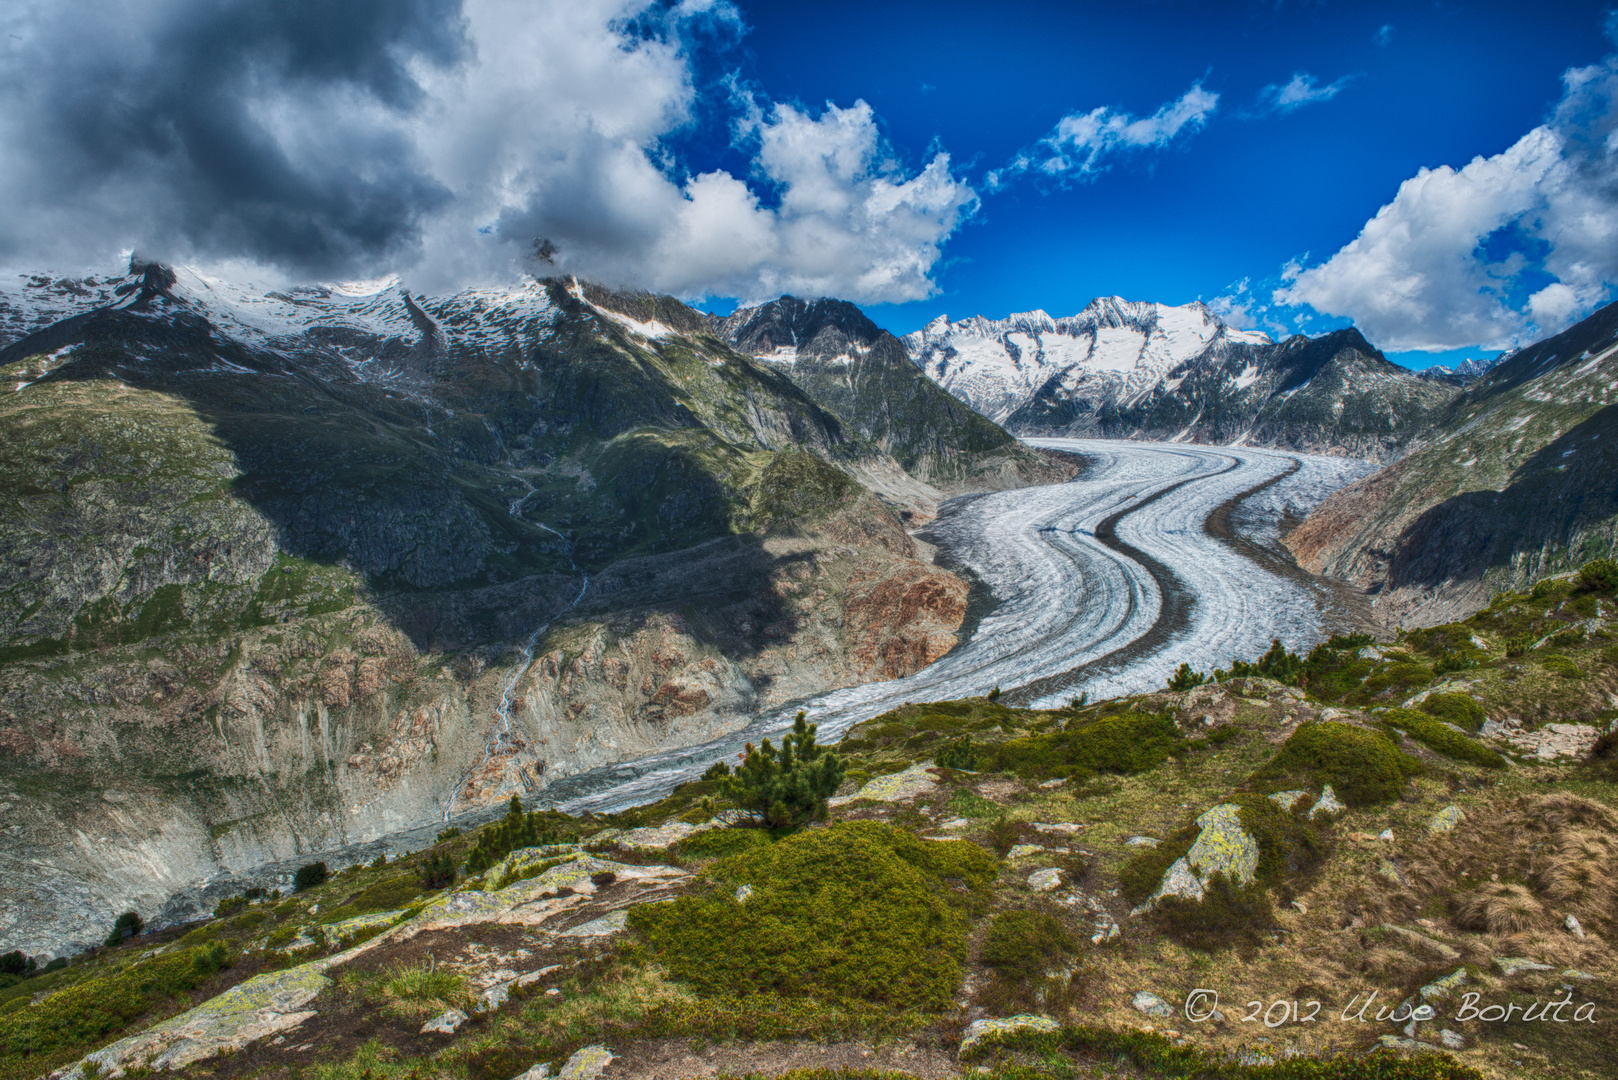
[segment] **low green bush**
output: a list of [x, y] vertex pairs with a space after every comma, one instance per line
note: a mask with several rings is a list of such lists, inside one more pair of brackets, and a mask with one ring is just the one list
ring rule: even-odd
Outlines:
[[[1221, 1051], [1204, 1049], [1184, 1041], [1174, 1042], [1162, 1034], [1127, 1027], [1119, 1029], [1073, 1026], [1052, 1033], [1023, 1030], [988, 1036], [963, 1057], [963, 1063], [1016, 1052], [1047, 1060], [1058, 1051], [1114, 1065], [1125, 1065], [1157, 1080], [1483, 1080], [1483, 1072], [1442, 1052], [1427, 1052], [1407, 1057], [1381, 1049], [1368, 1054], [1352, 1052], [1336, 1058], [1290, 1057], [1244, 1065]], [[1065, 1075], [1073, 1071], [1065, 1061], [1055, 1075]]]
[[221, 899], [216, 906], [212, 916], [217, 919], [227, 917], [246, 907], [248, 902], [246, 897], [238, 895]]
[[[1244, 830], [1254, 837], [1258, 844], [1260, 855], [1254, 878], [1259, 885], [1275, 890], [1289, 898], [1322, 863], [1327, 855], [1324, 840], [1310, 821], [1301, 815], [1284, 810], [1273, 800], [1265, 796], [1240, 793], [1227, 799], [1239, 806], [1238, 816]], [[1300, 801], [1302, 807], [1310, 804]]]
[[1422, 710], [1436, 718], [1474, 732], [1479, 731], [1487, 716], [1483, 708], [1470, 694], [1456, 692], [1431, 694], [1419, 705]]
[[320, 917], [323, 922], [333, 922], [371, 912], [395, 910], [403, 908], [421, 892], [420, 880], [414, 873], [387, 879], [376, 883], [349, 897], [340, 906], [322, 910]]
[[1264, 789], [1305, 788], [1317, 791], [1327, 783], [1346, 805], [1358, 807], [1390, 801], [1400, 795], [1408, 779], [1424, 772], [1419, 760], [1397, 748], [1389, 735], [1333, 721], [1303, 723], [1286, 742], [1279, 753], [1253, 775], [1254, 782]]
[[202, 946], [141, 961], [107, 975], [86, 979], [11, 1014], [0, 1025], [0, 1061], [7, 1057], [40, 1058], [39, 1065], [58, 1058], [59, 1052], [85, 1052], [109, 1035], [119, 1031], [172, 996], [197, 987], [231, 963], [229, 950], [216, 940]]
[[1209, 678], [1205, 673], [1193, 670], [1189, 663], [1182, 663], [1176, 672], [1167, 682], [1168, 689], [1175, 692], [1181, 692], [1189, 690], [1208, 682]]
[[1132, 774], [1149, 770], [1187, 747], [1171, 716], [1129, 711], [1088, 720], [1075, 720], [1062, 731], [1009, 740], [987, 754], [986, 768], [1013, 772], [1029, 778], [1084, 777], [1100, 773]]
[[1451, 759], [1485, 768], [1496, 769], [1505, 767], [1506, 762], [1497, 752], [1444, 725], [1441, 721], [1427, 714], [1404, 709], [1392, 709], [1383, 717], [1382, 724], [1385, 728], [1402, 730], [1412, 738], [1440, 754]]
[[1585, 678], [1584, 674], [1578, 667], [1571, 658], [1560, 654], [1548, 654], [1540, 658], [1540, 663], [1547, 671], [1564, 678], [1576, 679]]
[[[863, 1003], [894, 1009], [944, 1009], [951, 1002], [965, 959], [966, 907], [997, 873], [996, 861], [979, 847], [964, 841], [927, 842], [903, 830], [876, 822], [848, 822], [798, 833], [776, 843], [724, 859], [703, 873], [716, 886], [711, 893], [631, 909], [630, 926], [644, 938], [652, 955], [700, 994], [716, 996], [763, 994], [813, 998], [824, 1004]], [[744, 903], [732, 895], [744, 883], [754, 890]]]
[[325, 883], [330, 875], [325, 862], [321, 861], [299, 867], [294, 879], [294, 891], [301, 892], [317, 887]]
[[1264, 944], [1265, 933], [1274, 927], [1274, 910], [1267, 891], [1258, 882], [1242, 887], [1221, 873], [1215, 873], [1204, 883], [1205, 891], [1201, 901], [1179, 896], [1166, 896], [1160, 899], [1149, 915], [1153, 923], [1165, 936], [1187, 948], [1209, 953], [1231, 948], [1250, 951]]
[[1049, 913], [1023, 909], [997, 913], [991, 921], [980, 952], [980, 961], [994, 973], [994, 981], [985, 993], [985, 1003], [997, 1013], [1005, 1014], [1031, 1010], [1054, 1011], [1069, 1003], [1076, 990], [1076, 962], [1080, 955], [1080, 940], [1062, 922]]
[[972, 771], [978, 769], [983, 755], [981, 747], [976, 747], [972, 744], [970, 736], [963, 737], [947, 745], [936, 754], [934, 760], [936, 765], [943, 768]]
[[724, 858], [757, 848], [769, 846], [773, 839], [769, 831], [756, 829], [718, 828], [696, 833], [676, 843], [671, 849], [674, 854], [684, 857], [709, 858]]
[[1610, 558], [1600, 558], [1588, 562], [1581, 568], [1578, 579], [1578, 588], [1587, 591], [1609, 591], [1618, 588], [1618, 562]]
[[1154, 847], [1144, 848], [1134, 854], [1119, 870], [1120, 892], [1133, 904], [1141, 904], [1157, 890], [1166, 871], [1174, 862], [1188, 853], [1201, 831], [1193, 824], [1183, 828]]

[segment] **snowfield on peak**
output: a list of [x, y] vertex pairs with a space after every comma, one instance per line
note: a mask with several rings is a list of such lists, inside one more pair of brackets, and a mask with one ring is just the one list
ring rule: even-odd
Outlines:
[[939, 384], [996, 422], [1006, 423], [1053, 379], [1069, 393], [1100, 392], [1124, 401], [1139, 400], [1158, 386], [1178, 366], [1208, 352], [1215, 344], [1271, 344], [1266, 334], [1232, 329], [1202, 302], [1178, 306], [1108, 297], [1095, 300], [1077, 315], [1055, 319], [1041, 309], [994, 320], [976, 316], [953, 323], [944, 315], [902, 339], [918, 365]]

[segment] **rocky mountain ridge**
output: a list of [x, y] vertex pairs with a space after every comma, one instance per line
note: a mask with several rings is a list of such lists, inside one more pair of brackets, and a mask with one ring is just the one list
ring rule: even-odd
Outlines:
[[1521, 350], [1493, 368], [1452, 403], [1405, 458], [1327, 499], [1286, 541], [1304, 567], [1351, 581], [1373, 594], [1380, 618], [1389, 625], [1425, 626], [1448, 622], [1488, 604], [1494, 592], [1518, 588], [1609, 554], [1618, 540], [1618, 501], [1611, 482], [1618, 464], [1615, 388], [1618, 384], [1618, 304], [1608, 305], [1562, 333]]
[[952, 323], [944, 316], [903, 340], [914, 361], [938, 383], [1018, 435], [1124, 438], [1265, 446], [1319, 453], [1342, 453], [1381, 462], [1393, 461], [1458, 390], [1420, 377], [1391, 363], [1353, 328], [1312, 339], [1299, 335], [1277, 344], [1261, 333], [1233, 329], [1201, 302], [1178, 307], [1108, 298], [1095, 300], [1077, 316], [1055, 320], [1041, 311], [991, 321], [980, 317]]
[[567, 279], [432, 298], [399, 288], [254, 291], [167, 266], [142, 265], [115, 282], [34, 284], [6, 301], [6, 326], [29, 333], [0, 349], [0, 795], [9, 804], [0, 837], [0, 942], [34, 952], [68, 952], [99, 939], [108, 910], [156, 909], [167, 895], [209, 876], [397, 832], [598, 766], [713, 737], [793, 698], [915, 670], [954, 646], [968, 588], [912, 542], [896, 513], [933, 506], [939, 494], [773, 369], [729, 348], [698, 313], [668, 297], [616, 293]]
[[912, 475], [946, 492], [1057, 481], [1071, 475], [974, 410], [976, 406], [955, 399], [916, 368], [899, 339], [878, 327], [853, 304], [831, 298], [808, 301], [788, 296], [714, 320], [719, 334], [735, 348], [779, 368], [819, 404], [833, 412], [853, 430], [893, 456]]

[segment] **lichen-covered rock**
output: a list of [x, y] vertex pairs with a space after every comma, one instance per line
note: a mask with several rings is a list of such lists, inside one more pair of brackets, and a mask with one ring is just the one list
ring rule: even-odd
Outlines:
[[1467, 971], [1462, 966], [1450, 974], [1439, 978], [1421, 987], [1418, 992], [1423, 1001], [1429, 1003], [1446, 1000], [1452, 995], [1453, 991], [1467, 982]]
[[968, 1025], [960, 1046], [960, 1053], [963, 1057], [989, 1037], [1009, 1034], [1017, 1031], [1056, 1032], [1060, 1030], [1060, 1025], [1050, 1018], [1033, 1014], [1020, 1014], [1003, 1018], [987, 1018], [974, 1021]]
[[1169, 1018], [1176, 1015], [1175, 1008], [1156, 994], [1146, 991], [1140, 991], [1135, 994], [1131, 1001], [1131, 1006], [1145, 1015], [1158, 1018]]
[[1428, 829], [1430, 833], [1438, 833], [1450, 831], [1464, 818], [1464, 814], [1456, 805], [1449, 805], [1438, 812], [1428, 823]]
[[1156, 848], [1161, 841], [1157, 838], [1141, 835], [1137, 835], [1126, 838], [1125, 845], [1133, 847]]
[[87, 1055], [84, 1059], [53, 1074], [53, 1080], [83, 1080], [88, 1065], [109, 1079], [122, 1076], [128, 1069], [178, 1069], [221, 1053], [237, 1051], [258, 1040], [295, 1027], [317, 1014], [305, 1007], [332, 983], [322, 974], [326, 967], [352, 954], [343, 954], [284, 971], [255, 976], [194, 1008]]
[[1289, 811], [1301, 800], [1308, 796], [1308, 792], [1301, 790], [1289, 790], [1271, 793], [1268, 797], [1284, 810]]
[[932, 762], [919, 762], [901, 771], [872, 779], [851, 796], [842, 796], [829, 800], [832, 805], [839, 805], [859, 799], [876, 801], [895, 802], [931, 793], [936, 789], [937, 781], [931, 771]]
[[1019, 844], [1012, 846], [1007, 855], [1008, 859], [1015, 860], [1031, 856], [1048, 850], [1041, 845], [1029, 844]]
[[1061, 885], [1061, 874], [1059, 870], [1054, 868], [1044, 868], [1029, 874], [1026, 880], [1029, 887], [1038, 892], [1047, 892], [1055, 889]]
[[596, 1080], [614, 1059], [615, 1055], [607, 1048], [599, 1044], [586, 1047], [574, 1053], [564, 1064], [558, 1074], [559, 1080]]
[[1188, 865], [1204, 882], [1215, 873], [1221, 873], [1238, 884], [1246, 885], [1253, 880], [1258, 865], [1259, 851], [1257, 840], [1244, 829], [1238, 816], [1240, 808], [1235, 804], [1227, 803], [1215, 806], [1198, 817], [1196, 823], [1202, 830], [1185, 858]]

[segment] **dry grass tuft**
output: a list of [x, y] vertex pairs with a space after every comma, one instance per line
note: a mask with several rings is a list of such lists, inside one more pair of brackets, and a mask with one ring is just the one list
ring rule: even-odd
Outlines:
[[1491, 882], [1457, 897], [1455, 901], [1454, 920], [1457, 926], [1501, 936], [1545, 928], [1549, 922], [1545, 909], [1529, 888], [1523, 884], [1503, 882]]

